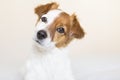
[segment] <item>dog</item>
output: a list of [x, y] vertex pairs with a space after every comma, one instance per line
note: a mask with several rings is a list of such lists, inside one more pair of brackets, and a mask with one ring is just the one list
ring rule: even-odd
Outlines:
[[67, 13], [58, 8], [59, 5], [55, 2], [51, 2], [51, 3], [40, 5], [35, 8], [35, 14], [37, 14], [38, 18], [35, 29], [33, 39], [34, 43], [33, 48], [34, 51], [30, 56], [26, 64], [26, 70], [24, 80], [74, 80], [74, 77], [71, 70], [70, 63], [67, 50], [68, 45], [72, 40], [76, 39], [80, 39], [84, 37], [84, 31], [79, 22], [75, 14], [70, 15]]

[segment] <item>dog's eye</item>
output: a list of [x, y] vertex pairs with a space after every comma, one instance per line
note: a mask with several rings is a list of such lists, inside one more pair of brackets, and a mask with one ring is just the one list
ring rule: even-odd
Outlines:
[[43, 17], [41, 18], [42, 22], [46, 22], [45, 23], [47, 22], [47, 18], [45, 17]]
[[62, 27], [60, 27], [56, 29], [59, 33], [64, 33], [64, 28]]

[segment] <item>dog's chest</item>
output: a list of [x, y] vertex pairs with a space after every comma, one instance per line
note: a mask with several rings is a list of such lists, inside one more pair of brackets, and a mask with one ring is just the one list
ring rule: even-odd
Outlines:
[[28, 69], [27, 73], [28, 71], [27, 76], [30, 78], [31, 76], [31, 79], [27, 79], [30, 80], [34, 80], [32, 79], [37, 80], [62, 80], [66, 79], [67, 80], [67, 76], [70, 76], [71, 74], [70, 65], [68, 57], [66, 53], [56, 52], [56, 53], [54, 52], [52, 53], [50, 53], [43, 56], [42, 57], [34, 56], [28, 61], [27, 66], [27, 71]]

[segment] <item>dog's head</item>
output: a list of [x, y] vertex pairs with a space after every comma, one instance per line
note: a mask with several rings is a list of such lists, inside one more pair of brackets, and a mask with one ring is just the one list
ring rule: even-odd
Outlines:
[[41, 5], [35, 8], [35, 12], [38, 16], [38, 19], [36, 24], [36, 28], [35, 32], [34, 39], [39, 45], [46, 48], [47, 46], [47, 48], [54, 47], [60, 48], [62, 47], [66, 47], [71, 41], [72, 40], [75, 38], [80, 39], [84, 36], [84, 32], [80, 25], [80, 24], [77, 19], [75, 14], [71, 15], [68, 14], [68, 13], [61, 11], [63, 10], [58, 9], [58, 4], [54, 2], [53, 3], [49, 3], [44, 5]]

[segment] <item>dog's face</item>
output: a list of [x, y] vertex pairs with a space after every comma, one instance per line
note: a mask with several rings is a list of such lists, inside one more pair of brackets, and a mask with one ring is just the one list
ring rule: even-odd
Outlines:
[[49, 3], [45, 5], [41, 5], [36, 8], [35, 7], [35, 12], [38, 16], [38, 19], [36, 24], [36, 28], [35, 32], [34, 39], [39, 45], [40, 46], [47, 48], [54, 47], [60, 48], [62, 47], [66, 47], [69, 43], [70, 42], [75, 38], [79, 39], [83, 37], [84, 36], [84, 32], [79, 23], [77, 19], [75, 14], [71, 15], [71, 16], [68, 14], [58, 9], [58, 4], [54, 3]]

